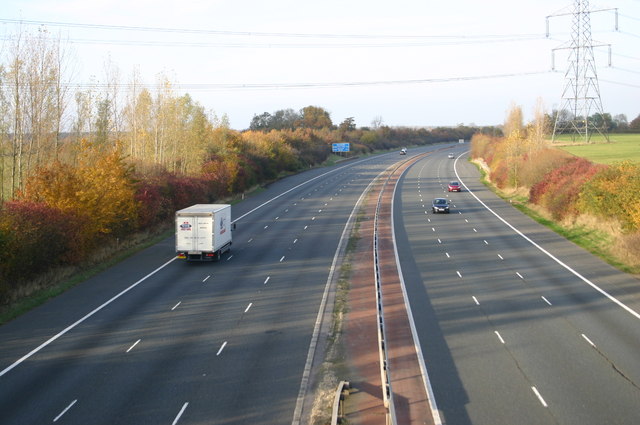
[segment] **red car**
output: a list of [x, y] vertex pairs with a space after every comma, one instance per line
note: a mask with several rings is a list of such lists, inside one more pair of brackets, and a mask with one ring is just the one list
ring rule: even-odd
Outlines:
[[459, 182], [455, 181], [451, 181], [448, 185], [448, 191], [451, 192], [461, 192], [461, 185]]

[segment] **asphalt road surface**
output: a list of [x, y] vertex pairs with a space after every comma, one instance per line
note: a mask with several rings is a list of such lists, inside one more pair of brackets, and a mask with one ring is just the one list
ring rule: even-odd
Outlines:
[[[216, 263], [185, 263], [174, 259], [173, 237], [145, 250], [0, 328], [0, 424], [279, 424], [292, 422], [315, 324], [340, 236], [357, 200], [374, 177], [391, 164], [406, 157], [392, 153], [307, 172], [273, 183], [267, 190], [232, 207], [232, 217], [237, 223], [232, 251]], [[527, 218], [485, 190], [478, 180], [478, 171], [464, 160], [450, 160], [445, 149], [417, 162], [404, 177], [396, 196], [395, 227], [403, 274], [437, 406], [446, 424], [640, 424], [640, 310], [638, 281], [610, 267]], [[446, 196], [452, 200], [452, 213], [432, 215], [429, 208], [432, 197]], [[448, 181], [458, 178], [466, 185], [462, 193], [445, 193]], [[504, 223], [474, 197], [470, 191], [520, 232]], [[469, 145], [453, 147], [458, 155]]]
[[[457, 159], [448, 159], [446, 151], [433, 154], [415, 163], [405, 175], [395, 200], [395, 224], [398, 250], [408, 294], [436, 403], [444, 423], [449, 425], [548, 424], [640, 424], [640, 281], [614, 269], [595, 257], [529, 219], [491, 193], [480, 183], [478, 170], [466, 161], [466, 154]], [[432, 214], [430, 208], [433, 197], [448, 197], [451, 201], [451, 214]], [[461, 193], [449, 193], [446, 186], [450, 180], [460, 180], [466, 185]], [[459, 157], [469, 146], [461, 146], [453, 150]]]
[[279, 424], [292, 423], [314, 328], [338, 243], [346, 223], [363, 191], [382, 170], [404, 157], [394, 153], [350, 161], [329, 168], [313, 170], [275, 182], [268, 189], [232, 207], [232, 219], [237, 223], [231, 252], [216, 263], [187, 263], [174, 259], [174, 237], [137, 254], [0, 328], [0, 421], [1, 425], [48, 424]]

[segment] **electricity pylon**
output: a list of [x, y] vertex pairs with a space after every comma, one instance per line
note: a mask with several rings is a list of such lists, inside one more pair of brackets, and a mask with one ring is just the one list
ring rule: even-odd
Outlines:
[[[598, 44], [594, 46], [591, 35], [591, 26], [590, 17], [591, 13], [607, 10], [616, 10], [616, 31], [617, 29], [617, 9], [603, 9], [590, 11], [588, 0], [574, 0], [572, 15], [571, 40], [568, 47], [561, 47], [553, 50], [570, 49], [567, 71], [565, 75], [565, 85], [561, 99], [561, 106], [557, 111], [552, 139], [555, 140], [558, 134], [572, 134], [572, 141], [581, 140], [585, 142], [589, 142], [593, 133], [598, 132], [609, 142], [602, 104], [593, 50], [594, 47], [609, 46], [609, 65], [611, 65], [611, 58], [610, 45]], [[567, 15], [568, 13], [547, 16], [547, 38], [549, 35], [549, 17]]]

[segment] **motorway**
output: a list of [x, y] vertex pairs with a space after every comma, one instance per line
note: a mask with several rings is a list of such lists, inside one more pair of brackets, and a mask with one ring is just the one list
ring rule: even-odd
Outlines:
[[395, 152], [309, 171], [275, 182], [264, 191], [232, 207], [232, 218], [236, 223], [231, 252], [216, 263], [185, 263], [174, 259], [173, 237], [141, 252], [0, 328], [0, 421], [1, 425], [44, 424], [275, 424], [294, 423], [299, 394], [305, 395], [302, 383], [311, 342], [338, 244], [355, 204], [372, 180], [383, 170], [402, 158]]
[[[173, 237], [142, 251], [0, 328], [0, 424], [294, 424], [300, 395], [304, 396], [305, 367], [340, 239], [356, 203], [369, 184], [381, 171], [403, 158], [394, 152], [306, 172], [279, 181], [233, 207], [231, 216], [237, 223], [232, 250], [216, 263], [186, 263], [174, 260]], [[527, 218], [486, 190], [478, 180], [478, 170], [464, 159], [446, 159], [447, 151], [434, 147], [410, 150], [410, 155], [434, 149], [434, 153], [415, 163], [401, 179], [394, 201], [397, 250], [419, 340], [440, 415], [446, 424], [640, 424], [640, 284]], [[428, 212], [432, 197], [447, 196], [452, 200], [452, 213], [435, 215]], [[447, 182], [459, 177], [466, 187], [462, 193], [445, 194]], [[452, 148], [458, 155], [468, 149], [468, 144]]]
[[[411, 307], [435, 400], [443, 422], [447, 424], [595, 424], [639, 424], [640, 417], [640, 281], [615, 269], [526, 217], [488, 191], [479, 181], [477, 169], [463, 158], [447, 159], [446, 152], [437, 152], [417, 162], [406, 173], [395, 197], [395, 224], [398, 254]], [[429, 207], [433, 197], [449, 197], [452, 207], [451, 214], [432, 214]], [[447, 193], [449, 180], [461, 180], [467, 187], [462, 193]], [[453, 151], [461, 155], [469, 147], [459, 147]]]

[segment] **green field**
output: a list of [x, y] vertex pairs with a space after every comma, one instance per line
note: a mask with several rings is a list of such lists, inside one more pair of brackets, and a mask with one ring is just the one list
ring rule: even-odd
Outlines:
[[574, 155], [586, 158], [596, 163], [609, 164], [626, 160], [640, 162], [640, 134], [609, 134], [609, 143], [600, 135], [594, 135], [589, 144], [572, 143], [570, 136], [562, 136], [557, 139], [554, 145]]

